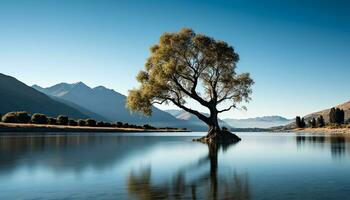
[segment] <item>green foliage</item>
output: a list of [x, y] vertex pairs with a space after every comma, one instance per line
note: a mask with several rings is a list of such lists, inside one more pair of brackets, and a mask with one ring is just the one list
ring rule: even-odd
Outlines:
[[18, 111], [20, 112], [11, 112], [7, 113], [2, 117], [2, 121], [6, 123], [29, 123], [31, 119], [31, 118], [28, 113], [23, 111]]
[[57, 118], [57, 124], [62, 125], [68, 125], [68, 122], [69, 120], [67, 116], [59, 115]]
[[104, 122], [102, 121], [98, 121], [100, 122], [97, 122], [96, 126], [99, 127], [104, 127]]
[[48, 119], [46, 115], [38, 113], [34, 113], [36, 114], [33, 114], [31, 118], [31, 122], [35, 124], [46, 124], [48, 123]]
[[107, 122], [105, 122], [104, 125], [104, 127], [111, 127], [112, 126], [111, 123]]
[[123, 123], [121, 122], [117, 122], [116, 125], [118, 127], [123, 127]]
[[330, 123], [339, 124], [344, 124], [345, 114], [344, 110], [342, 109], [336, 108], [332, 108], [330, 111], [329, 115], [330, 121]]
[[301, 121], [301, 127], [299, 128], [305, 128], [306, 126], [306, 124], [304, 118], [302, 118]]
[[17, 117], [16, 112], [8, 112], [10, 113], [6, 113], [2, 118], [2, 122], [7, 123], [17, 123]]
[[296, 119], [296, 126], [297, 128], [301, 128], [301, 120], [300, 116], [297, 116]]
[[52, 125], [56, 125], [57, 123], [57, 119], [55, 118], [49, 117], [48, 120], [48, 124]]
[[86, 126], [86, 121], [82, 119], [79, 119], [78, 122], [78, 126]]
[[77, 126], [78, 125], [77, 121], [70, 119], [68, 121], [68, 125], [71, 126]]
[[325, 121], [322, 115], [320, 115], [317, 119], [317, 127], [324, 127], [325, 125]]
[[147, 129], [154, 129], [156, 128], [148, 124], [146, 124], [142, 126], [144, 127], [142, 128]]
[[316, 128], [316, 119], [314, 118], [313, 117], [310, 121], [309, 119], [308, 126], [312, 128]]
[[[127, 104], [131, 111], [140, 112], [151, 116], [153, 104], [172, 103], [190, 113], [195, 115], [200, 119], [208, 124], [212, 122], [214, 118], [210, 120], [208, 117], [186, 106], [187, 99], [193, 99], [205, 107], [214, 109], [210, 109], [212, 116], [216, 117], [218, 113], [224, 112], [237, 107], [238, 103], [250, 101], [251, 87], [254, 83], [248, 73], [237, 74], [236, 69], [236, 65], [239, 60], [239, 56], [235, 51], [233, 47], [222, 41], [197, 33], [190, 29], [184, 28], [180, 32], [174, 33], [164, 33], [160, 38], [159, 43], [151, 47], [151, 54], [145, 65], [145, 70], [139, 72], [136, 78], [141, 85], [138, 89], [130, 90], [127, 99]], [[217, 104], [228, 105], [225, 109], [217, 110], [216, 108]], [[228, 104], [220, 104], [226, 102]]]
[[21, 112], [16, 112], [17, 119], [17, 123], [28, 123], [30, 122], [31, 118], [28, 113], [24, 111], [19, 111]]
[[89, 126], [93, 127], [96, 126], [96, 121], [92, 119], [87, 119], [86, 121], [86, 125]]

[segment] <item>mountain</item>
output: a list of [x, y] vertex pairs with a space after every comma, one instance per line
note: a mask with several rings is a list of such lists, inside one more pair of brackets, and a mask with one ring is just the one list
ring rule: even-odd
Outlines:
[[[329, 115], [331, 107], [327, 109], [323, 110], [313, 113], [309, 114], [304, 117], [306, 121], [307, 121], [313, 118], [313, 117], [316, 118], [320, 115], [322, 115], [327, 123], [328, 121], [329, 123]], [[334, 106], [335, 108], [339, 108], [344, 110], [345, 114], [345, 121], [349, 121], [350, 119], [350, 101], [347, 101], [347, 102]]]
[[[164, 110], [178, 119], [185, 121], [193, 126], [196, 126], [196, 129], [203, 131], [206, 131], [208, 128], [206, 124], [200, 120], [194, 115], [183, 110], [174, 109]], [[231, 126], [222, 120], [219, 119], [219, 123], [221, 127], [222, 126], [229, 128], [229, 129], [232, 128]], [[205, 113], [201, 113], [207, 116], [210, 114]]]
[[44, 94], [28, 86], [16, 79], [10, 76], [5, 75], [0, 73], [0, 113], [5, 113], [13, 111], [26, 111], [30, 113], [41, 113], [45, 114], [49, 116], [66, 115], [73, 118], [87, 118], [88, 116], [79, 111], [74, 108], [60, 102], [56, 101]]
[[278, 126], [283, 126], [288, 124], [292, 122], [294, 120], [287, 119], [283, 117], [279, 116], [265, 116], [261, 117], [252, 118], [244, 119], [224, 119], [225, 122], [231, 126], [235, 128], [268, 128]]
[[152, 116], [148, 117], [135, 113], [133, 115], [126, 107], [126, 96], [123, 95], [111, 89], [106, 88], [102, 86], [92, 88], [81, 82], [72, 84], [64, 83], [57, 84], [51, 87], [45, 88], [36, 85], [31, 86], [37, 90], [55, 98], [59, 99], [69, 105], [73, 104], [98, 115], [110, 121], [118, 121], [136, 124], [149, 124], [160, 127], [184, 127], [191, 128], [191, 126], [185, 122], [177, 119], [168, 113], [161, 110], [155, 107], [152, 108]]

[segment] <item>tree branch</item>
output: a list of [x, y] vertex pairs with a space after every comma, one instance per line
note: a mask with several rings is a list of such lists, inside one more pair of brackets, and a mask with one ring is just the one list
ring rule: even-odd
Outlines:
[[233, 108], [237, 108], [236, 107], [235, 105], [231, 105], [230, 107], [222, 110], [219, 110], [218, 113], [220, 113], [228, 111]]

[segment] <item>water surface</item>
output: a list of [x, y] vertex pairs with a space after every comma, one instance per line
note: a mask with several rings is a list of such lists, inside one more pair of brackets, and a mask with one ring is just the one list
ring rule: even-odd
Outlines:
[[143, 134], [109, 133], [100, 133], [92, 134], [85, 133], [81, 134], [60, 134], [23, 136], [19, 135], [0, 135], [0, 199], [12, 200], [37, 199], [142, 199], [279, 199], [348, 199], [350, 195], [350, 138], [338, 136], [330, 136], [277, 133], [237, 133], [243, 140], [235, 145], [223, 146], [209, 145], [193, 142], [191, 138], [198, 137], [203, 133], [147, 133]]

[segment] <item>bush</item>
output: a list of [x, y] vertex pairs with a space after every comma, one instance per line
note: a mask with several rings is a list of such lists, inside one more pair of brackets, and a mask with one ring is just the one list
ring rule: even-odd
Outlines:
[[52, 125], [56, 125], [57, 123], [57, 122], [56, 118], [49, 117], [48, 120], [48, 124]]
[[144, 127], [142, 128], [147, 129], [154, 129], [156, 128], [148, 124], [146, 124], [142, 126]]
[[98, 122], [97, 122], [96, 126], [101, 127], [105, 126], [104, 125], [104, 122], [100, 121]]
[[121, 122], [117, 122], [116, 125], [118, 127], [123, 127], [123, 123]]
[[67, 116], [59, 115], [57, 118], [57, 124], [62, 125], [68, 125], [68, 122], [69, 120]]
[[17, 119], [17, 123], [29, 123], [31, 119], [31, 117], [29, 116], [27, 112], [22, 111], [20, 112], [16, 112]]
[[86, 126], [86, 121], [82, 119], [79, 119], [78, 122], [78, 126]]
[[79, 124], [74, 120], [70, 119], [68, 122], [68, 125], [71, 126], [76, 126]]
[[111, 123], [107, 122], [105, 122], [104, 125], [104, 127], [111, 127]]
[[46, 124], [48, 123], [48, 119], [46, 115], [38, 113], [36, 113], [32, 115], [31, 119], [32, 123], [39, 124]]
[[92, 127], [96, 126], [96, 121], [92, 119], [87, 119], [86, 122], [87, 126], [91, 126]]
[[7, 123], [17, 123], [17, 116], [15, 112], [8, 112], [10, 113], [6, 113], [2, 118], [2, 122]]

